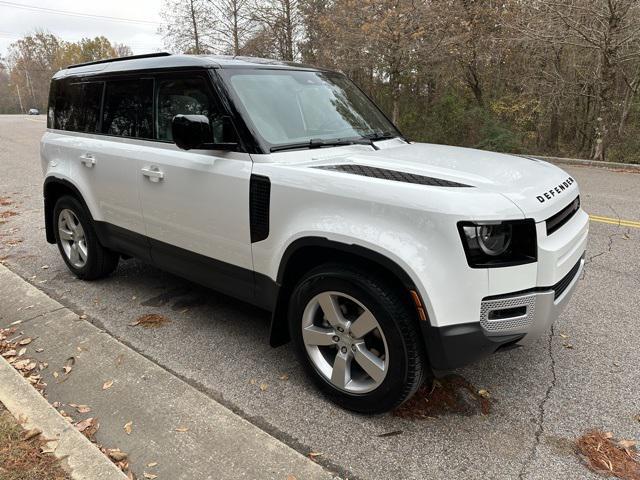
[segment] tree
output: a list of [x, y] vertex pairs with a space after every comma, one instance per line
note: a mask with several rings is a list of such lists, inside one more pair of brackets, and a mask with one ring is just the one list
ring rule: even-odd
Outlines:
[[215, 41], [213, 19], [209, 9], [210, 5], [208, 0], [165, 0], [160, 14], [163, 22], [159, 28], [159, 32], [163, 37], [166, 45], [174, 51], [181, 53], [204, 54], [209, 53], [215, 50]]
[[287, 61], [293, 61], [297, 56], [297, 43], [302, 26], [302, 18], [300, 14], [299, 4], [299, 0], [264, 0], [259, 2], [255, 5], [253, 17], [254, 21], [261, 26], [259, 32], [263, 39], [269, 38], [273, 50], [276, 54], [277, 58]]
[[239, 55], [241, 48], [248, 39], [253, 29], [254, 21], [251, 14], [252, 1], [248, 0], [208, 0], [209, 8], [212, 16], [218, 50], [235, 55]]
[[635, 0], [545, 0], [540, 3], [540, 12], [550, 20], [551, 30], [547, 29], [544, 33], [533, 35], [538, 39], [558, 47], [566, 47], [568, 51], [576, 51], [581, 56], [580, 67], [569, 72], [573, 76], [572, 83], [588, 100], [586, 135], [594, 159], [605, 160], [608, 148], [621, 135], [640, 82], [638, 64], [640, 57], [640, 4]]

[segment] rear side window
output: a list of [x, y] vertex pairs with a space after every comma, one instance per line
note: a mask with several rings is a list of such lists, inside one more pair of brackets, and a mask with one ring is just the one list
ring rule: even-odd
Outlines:
[[137, 79], [133, 80], [109, 81], [106, 84], [104, 106], [101, 132], [109, 135], [148, 139], [153, 139], [153, 79]]
[[72, 80], [56, 81], [50, 91], [51, 101], [49, 116], [49, 125], [56, 129], [89, 133], [97, 133], [104, 83], [100, 82], [81, 82]]

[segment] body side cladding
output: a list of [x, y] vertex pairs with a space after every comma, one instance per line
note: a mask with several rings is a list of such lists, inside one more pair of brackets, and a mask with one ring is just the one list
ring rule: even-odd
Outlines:
[[108, 248], [123, 254], [134, 257], [193, 282], [246, 302], [265, 310], [273, 310], [278, 289], [274, 281], [266, 276], [241, 267], [177, 247], [105, 222], [95, 222], [96, 230], [101, 243]]

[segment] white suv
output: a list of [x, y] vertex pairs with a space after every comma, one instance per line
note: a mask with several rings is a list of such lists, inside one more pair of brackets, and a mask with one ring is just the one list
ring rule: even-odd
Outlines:
[[362, 91], [340, 73], [262, 59], [156, 54], [71, 66], [53, 76], [46, 131], [41, 142], [47, 241], [56, 244], [72, 273], [89, 281], [112, 273], [120, 258], [134, 257], [273, 312], [270, 344], [277, 346], [292, 340], [307, 371], [328, 397], [346, 408], [371, 413], [390, 410], [409, 398], [432, 371], [458, 367], [497, 351], [527, 343], [548, 328], [566, 304], [583, 268], [589, 218], [581, 208], [577, 183], [565, 171], [542, 161], [467, 149], [409, 142]]

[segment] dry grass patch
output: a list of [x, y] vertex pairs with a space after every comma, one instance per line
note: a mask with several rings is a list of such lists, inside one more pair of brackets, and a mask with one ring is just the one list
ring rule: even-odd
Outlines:
[[577, 440], [577, 452], [581, 457], [589, 469], [606, 476], [613, 476], [625, 480], [640, 480], [640, 457], [636, 448], [636, 442], [632, 440], [614, 440], [611, 432], [604, 432], [597, 430], [593, 430], [586, 433]]
[[60, 463], [55, 457], [48, 453], [42, 453], [42, 448], [47, 449], [47, 444], [37, 435], [27, 439], [32, 433], [26, 432], [18, 425], [14, 418], [0, 405], [0, 479], [5, 480], [68, 480], [72, 478], [61, 468]]
[[396, 416], [412, 419], [426, 419], [448, 414], [473, 415], [477, 414], [488, 415], [491, 410], [491, 399], [489, 393], [485, 390], [474, 387], [470, 382], [460, 375], [451, 374], [439, 379], [434, 380], [433, 385], [423, 385], [414, 396], [392, 413]]

